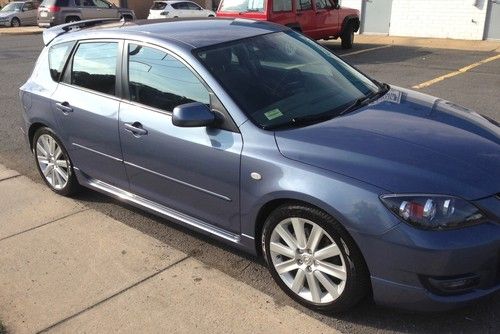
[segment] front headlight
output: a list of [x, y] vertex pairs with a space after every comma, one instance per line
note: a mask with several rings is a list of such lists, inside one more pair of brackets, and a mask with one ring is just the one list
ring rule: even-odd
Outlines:
[[421, 229], [440, 230], [459, 228], [478, 224], [484, 221], [485, 217], [483, 213], [476, 207], [472, 204], [460, 198], [443, 195], [384, 195], [380, 197], [385, 206], [405, 222]]

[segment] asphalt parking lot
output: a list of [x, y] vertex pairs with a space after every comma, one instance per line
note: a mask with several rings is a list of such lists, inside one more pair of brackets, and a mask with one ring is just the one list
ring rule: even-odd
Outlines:
[[[216, 268], [233, 277], [268, 294], [279, 304], [292, 306], [344, 333], [417, 332], [453, 333], [460, 332], [500, 333], [500, 294], [464, 309], [442, 314], [409, 314], [376, 306], [367, 301], [347, 314], [331, 316], [316, 314], [295, 304], [279, 290], [261, 262], [195, 233], [99, 194], [92, 191], [85, 191], [76, 198], [87, 206], [102, 212], [174, 248], [191, 255], [209, 267]], [[337, 42], [327, 42], [327, 46], [344, 59], [377, 80], [408, 88], [413, 87], [497, 55], [499, 53], [434, 49], [416, 47], [357, 44], [352, 50], [344, 51]], [[23, 36], [0, 36], [0, 117], [0, 162], [41, 183], [34, 166], [32, 158], [19, 131], [20, 113], [17, 94], [19, 86], [26, 80], [42, 47], [41, 35]], [[500, 121], [500, 58], [486, 63], [454, 76], [419, 89], [419, 91], [447, 99], [487, 115]]]

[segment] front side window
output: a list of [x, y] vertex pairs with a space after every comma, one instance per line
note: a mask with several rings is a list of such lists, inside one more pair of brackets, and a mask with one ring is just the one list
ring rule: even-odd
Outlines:
[[115, 94], [116, 69], [118, 50], [118, 43], [114, 42], [93, 42], [89, 43], [83, 43], [79, 45], [74, 55], [73, 60], [71, 74], [71, 84], [96, 91], [111, 95]]
[[93, 0], [95, 4], [96, 7], [101, 8], [107, 8], [107, 9], [111, 8], [111, 5], [105, 1], [101, 0]]
[[128, 51], [128, 74], [130, 100], [136, 102], [159, 109], [170, 112], [177, 106], [187, 103], [194, 102], [199, 102], [209, 105], [209, 92], [192, 71], [181, 62], [167, 53], [157, 49], [133, 44], [130, 44]]
[[348, 109], [359, 99], [371, 97], [379, 92], [379, 87], [369, 79], [346, 64], [330, 52], [301, 34], [294, 32], [278, 32], [235, 41], [227, 44], [210, 46], [196, 51], [196, 56], [220, 83], [233, 99], [254, 123], [267, 129], [283, 126], [296, 126], [301, 123], [316, 121], [334, 117]]
[[63, 43], [54, 45], [50, 47], [48, 54], [49, 60], [49, 64], [50, 72], [51, 76], [54, 81], [59, 81], [65, 64], [74, 44], [74, 42]]
[[322, 9], [327, 9], [332, 7], [330, 2], [327, 0], [316, 0], [316, 8], [317, 10]]
[[282, 12], [291, 11], [292, 9], [292, 0], [274, 0], [273, 3], [273, 12]]
[[222, 0], [219, 10], [221, 11], [238, 12], [264, 12], [264, 0]]
[[185, 3], [188, 10], [200, 10], [201, 8], [197, 4], [189, 2], [187, 2]]

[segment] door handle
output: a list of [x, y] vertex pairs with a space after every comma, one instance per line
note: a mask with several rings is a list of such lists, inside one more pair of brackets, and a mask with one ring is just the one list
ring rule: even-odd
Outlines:
[[142, 128], [142, 124], [138, 122], [133, 122], [135, 123], [124, 123], [124, 129], [128, 131], [135, 135], [140, 136], [149, 134], [148, 133], [148, 131], [146, 129]]
[[60, 111], [61, 111], [65, 114], [67, 114], [74, 111], [73, 110], [72, 106], [71, 108], [68, 102], [63, 102], [61, 103], [56, 103], [56, 108]]
[[500, 0], [491, 0], [491, 3], [496, 4], [500, 4]]

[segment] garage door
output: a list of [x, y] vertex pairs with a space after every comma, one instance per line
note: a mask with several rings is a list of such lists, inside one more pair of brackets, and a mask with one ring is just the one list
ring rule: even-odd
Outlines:
[[392, 6], [392, 0], [363, 0], [362, 7], [362, 22], [361, 33], [367, 33], [388, 34], [389, 32], [391, 14]]
[[488, 15], [486, 38], [491, 39], [500, 40], [500, 0], [489, 0], [489, 4]]

